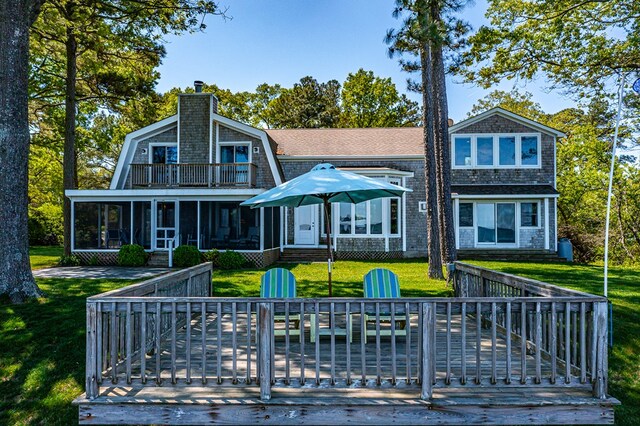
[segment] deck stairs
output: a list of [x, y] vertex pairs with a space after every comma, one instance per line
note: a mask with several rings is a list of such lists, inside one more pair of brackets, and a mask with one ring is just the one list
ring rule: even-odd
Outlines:
[[281, 253], [279, 263], [302, 263], [323, 262], [327, 261], [327, 248], [287, 248]]
[[147, 267], [157, 267], [168, 268], [168, 252], [164, 251], [157, 251], [149, 254], [150, 256], [147, 262]]
[[457, 252], [459, 260], [510, 261], [548, 262], [566, 262], [565, 258], [559, 256], [556, 252], [544, 250], [520, 249], [461, 249]]

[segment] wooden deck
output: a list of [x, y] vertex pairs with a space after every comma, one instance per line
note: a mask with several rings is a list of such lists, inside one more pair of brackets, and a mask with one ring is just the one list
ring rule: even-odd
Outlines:
[[[165, 277], [88, 299], [87, 394], [75, 400], [80, 409], [80, 423], [193, 424], [461, 424], [612, 424], [616, 400], [606, 395], [606, 310], [601, 298], [530, 281], [478, 271], [486, 277], [459, 279], [457, 293], [468, 297], [443, 299], [293, 299], [289, 301], [252, 298], [206, 298], [208, 277], [205, 270], [176, 274], [182, 284], [166, 287]], [[302, 314], [303, 337], [287, 333]], [[319, 313], [315, 334], [328, 333], [312, 342], [311, 317]], [[284, 321], [273, 321], [273, 316], [289, 319], [289, 329]], [[365, 329], [373, 333], [366, 342], [362, 337]], [[339, 333], [351, 329], [351, 339]], [[364, 313], [368, 314], [368, 322], [363, 324]]]

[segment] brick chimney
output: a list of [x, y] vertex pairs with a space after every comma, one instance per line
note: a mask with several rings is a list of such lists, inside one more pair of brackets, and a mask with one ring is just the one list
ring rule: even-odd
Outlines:
[[[178, 132], [179, 154], [179, 159], [180, 163], [209, 163], [215, 153], [214, 146], [214, 136], [211, 128], [212, 124], [212, 112], [217, 113], [217, 98], [211, 93], [202, 93], [203, 82], [199, 81], [194, 81], [195, 93], [183, 93], [178, 96], [178, 114], [179, 128]], [[210, 150], [214, 152], [210, 157]]]

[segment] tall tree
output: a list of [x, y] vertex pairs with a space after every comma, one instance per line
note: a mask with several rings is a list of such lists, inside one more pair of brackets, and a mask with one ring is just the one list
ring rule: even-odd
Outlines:
[[325, 83], [319, 83], [315, 78], [308, 76], [303, 78], [290, 89], [283, 89], [279, 97], [270, 102], [265, 113], [274, 128], [324, 128], [337, 127], [340, 115], [339, 99], [340, 95], [340, 84], [335, 80], [331, 80]]
[[28, 197], [28, 155], [29, 151], [28, 86], [29, 27], [38, 16], [43, 0], [17, 0], [0, 2], [0, 222], [3, 228], [0, 237], [0, 296], [8, 297], [11, 302], [20, 303], [28, 299], [41, 296], [42, 292], [37, 286], [31, 272], [28, 247], [27, 213]]
[[[61, 0], [47, 3], [43, 9], [41, 18], [34, 24], [33, 74], [40, 101], [54, 107], [63, 102], [65, 107], [63, 180], [65, 189], [74, 189], [78, 187], [77, 168], [78, 140], [76, 135], [79, 112], [94, 113], [100, 109], [116, 110], [122, 102], [128, 98], [151, 92], [158, 76], [154, 70], [165, 53], [162, 36], [166, 34], [196, 30], [203, 27], [201, 17], [210, 13], [219, 13], [216, 4], [213, 0], [157, 0], [142, 2], [135, 0]], [[70, 201], [65, 197], [64, 208], [64, 239], [65, 255], [70, 253]]]
[[357, 127], [361, 128], [372, 127], [384, 127], [417, 126], [420, 121], [419, 109], [417, 103], [410, 100], [404, 95], [400, 95], [390, 78], [383, 78], [375, 76], [373, 72], [360, 69], [355, 73], [349, 73], [343, 85], [341, 95], [341, 106], [340, 127]]
[[450, 190], [450, 150], [448, 134], [448, 114], [446, 94], [444, 49], [455, 50], [460, 43], [460, 38], [467, 30], [467, 24], [455, 18], [454, 13], [460, 9], [463, 3], [456, 0], [396, 0], [395, 18], [404, 18], [402, 29], [396, 30], [389, 30], [385, 39], [390, 45], [389, 52], [391, 56], [399, 55], [402, 68], [409, 72], [420, 72], [421, 78], [419, 83], [409, 80], [409, 88], [423, 93], [423, 122], [425, 134], [425, 165], [427, 200], [429, 275], [433, 277], [442, 277], [442, 262], [453, 262], [456, 257], [452, 209]]

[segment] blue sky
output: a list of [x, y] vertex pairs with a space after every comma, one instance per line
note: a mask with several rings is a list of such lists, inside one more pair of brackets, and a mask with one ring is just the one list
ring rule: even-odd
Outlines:
[[[388, 58], [386, 45], [383, 40], [387, 30], [401, 24], [391, 16], [394, 4], [393, 0], [221, 0], [221, 5], [228, 8], [228, 15], [233, 18], [226, 21], [213, 15], [206, 18], [207, 28], [204, 33], [187, 34], [168, 38], [167, 54], [160, 69], [161, 77], [157, 89], [162, 92], [177, 86], [184, 87], [199, 79], [233, 91], [252, 90], [263, 82], [290, 87], [302, 77], [309, 75], [323, 82], [334, 78], [342, 83], [348, 74], [362, 68], [373, 71], [378, 76], [392, 78], [401, 93], [406, 93], [407, 74], [400, 71], [397, 60]], [[460, 78], [450, 77], [448, 83], [449, 115], [457, 122], [465, 117], [474, 103], [489, 92], [478, 87], [460, 83]], [[529, 82], [516, 85], [521, 91], [530, 91], [546, 112], [555, 112], [574, 104], [559, 93], [546, 93], [543, 82]], [[485, 21], [486, 0], [478, 0], [464, 11], [463, 17], [476, 28]], [[509, 90], [515, 85], [513, 81], [503, 83], [495, 88]], [[416, 94], [408, 94], [413, 100], [420, 100]]]

